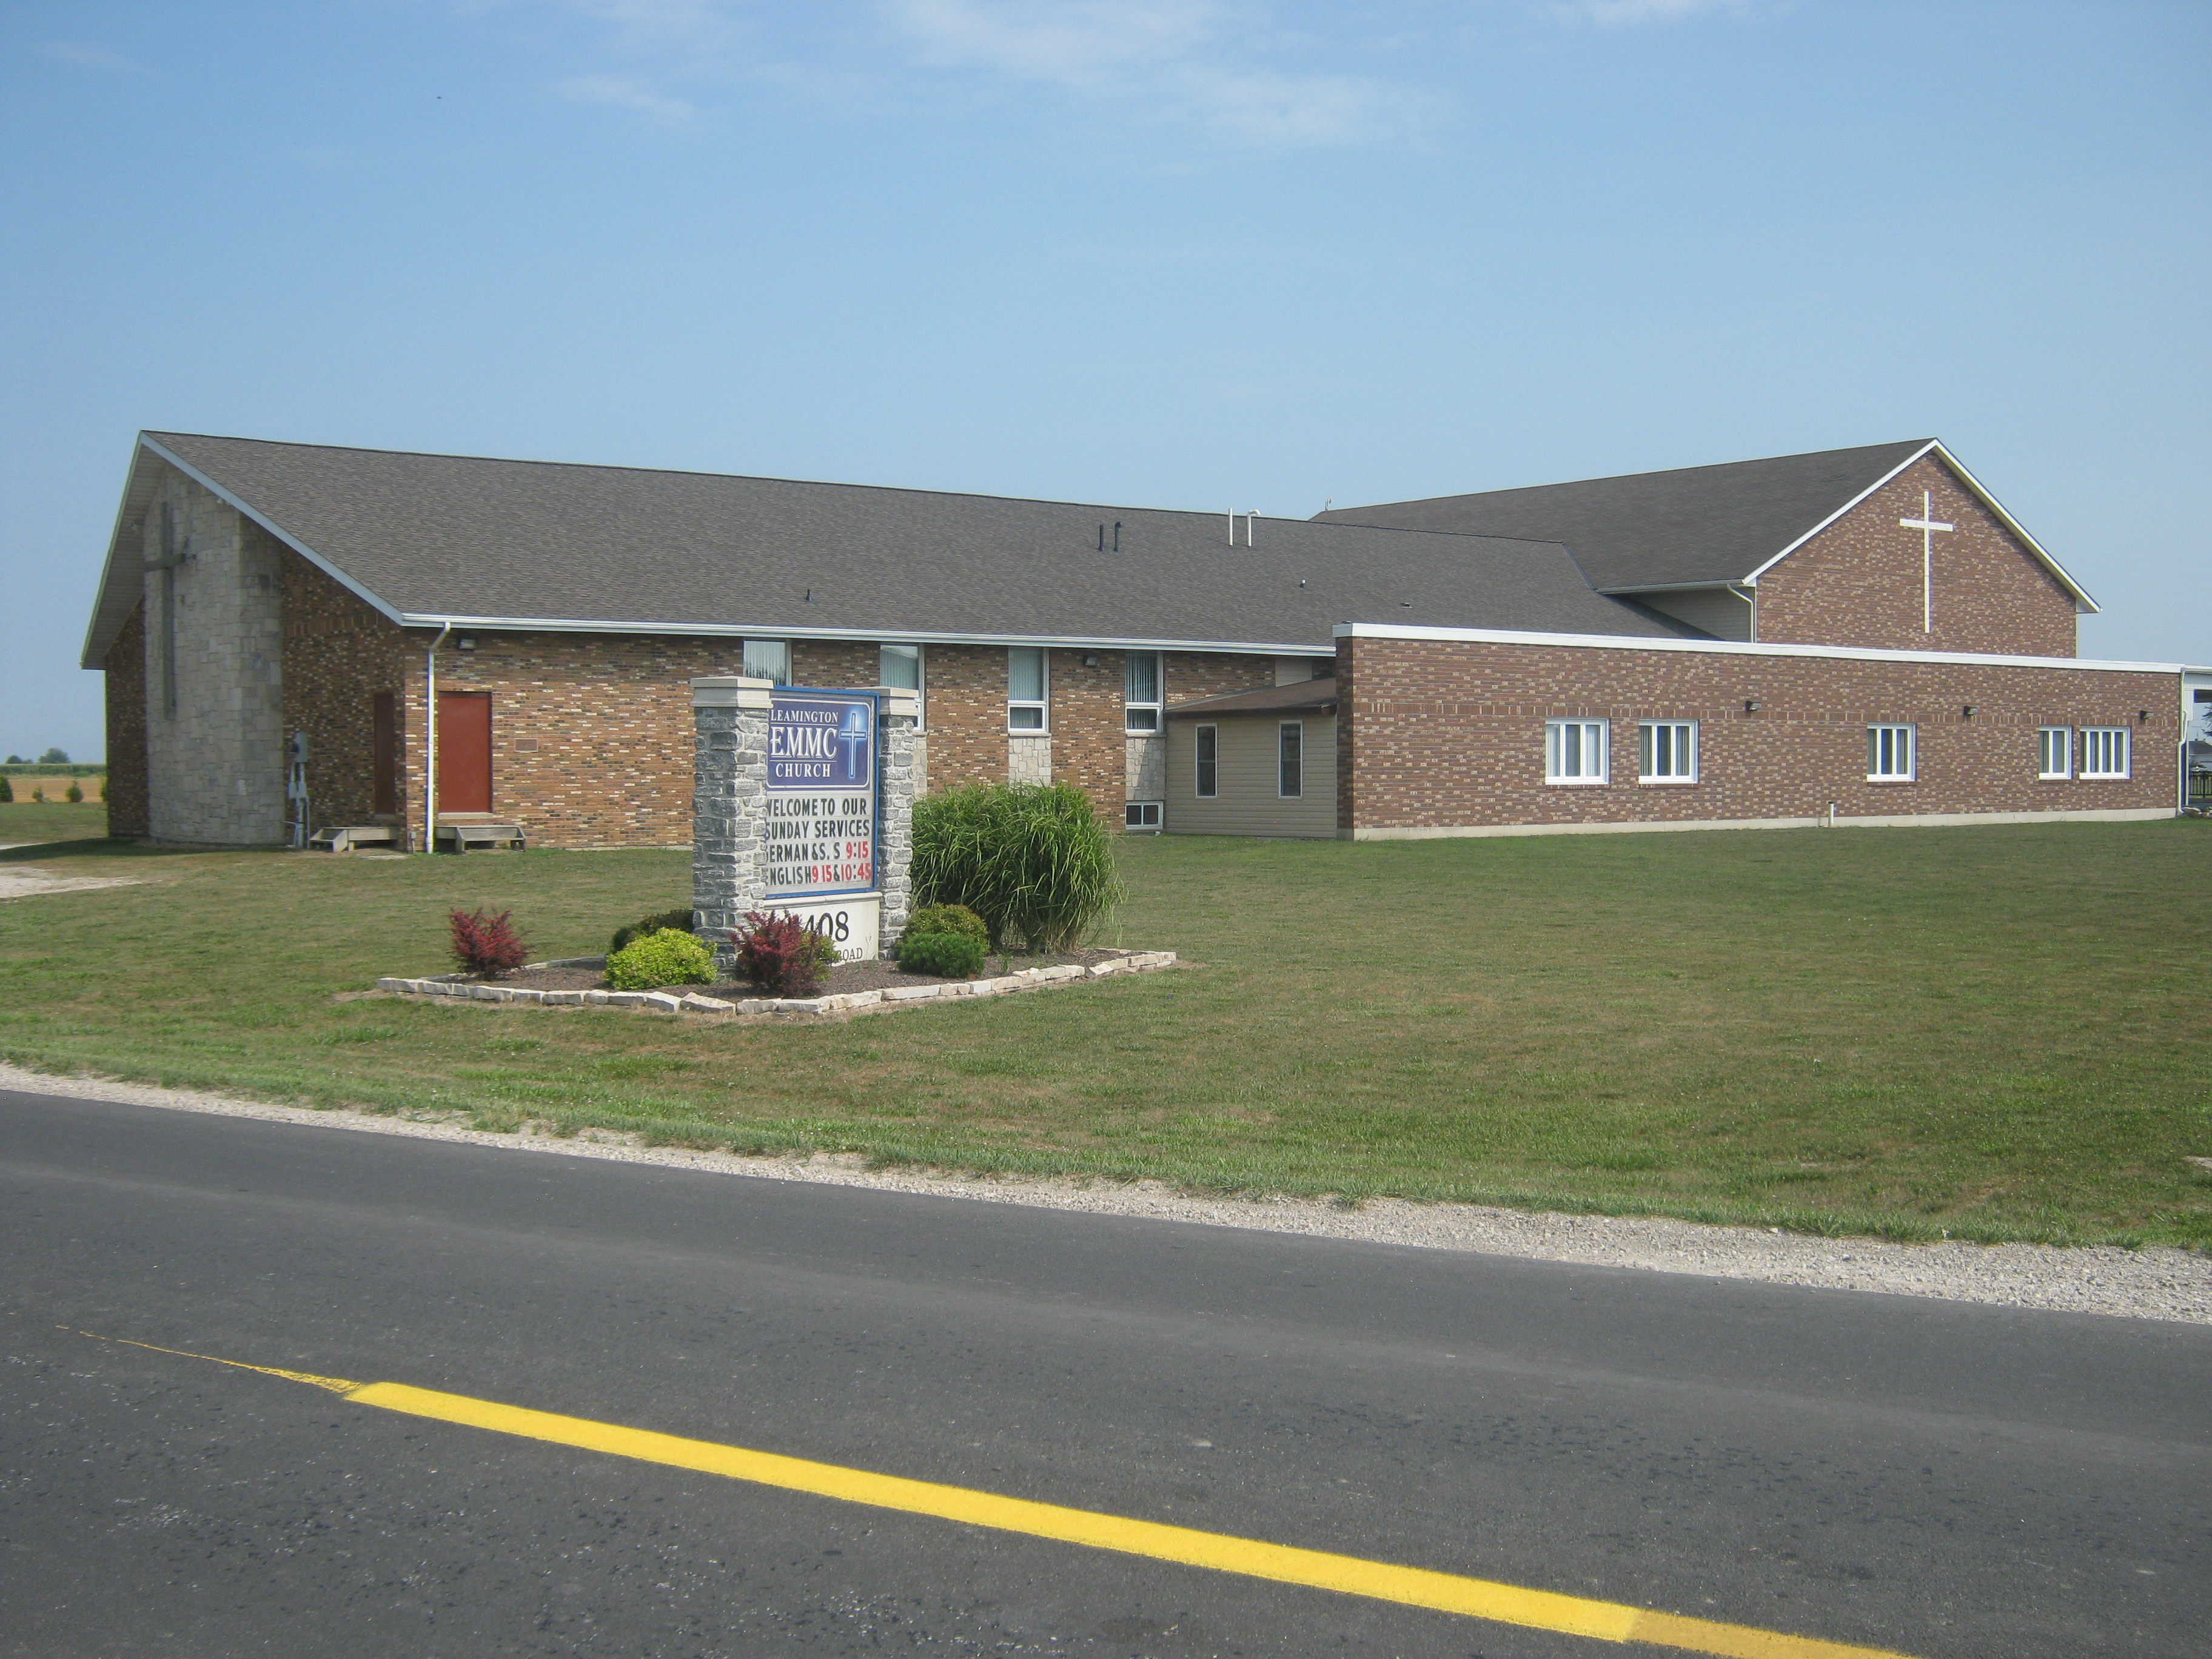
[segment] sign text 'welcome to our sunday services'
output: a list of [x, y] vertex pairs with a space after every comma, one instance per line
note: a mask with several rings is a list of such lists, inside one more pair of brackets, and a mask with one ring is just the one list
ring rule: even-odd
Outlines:
[[771, 696], [765, 830], [768, 896], [784, 897], [868, 890], [875, 881], [876, 788], [876, 703], [872, 696], [778, 690]]

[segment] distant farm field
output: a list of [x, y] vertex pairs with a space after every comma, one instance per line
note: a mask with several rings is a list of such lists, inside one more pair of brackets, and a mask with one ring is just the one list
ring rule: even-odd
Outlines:
[[[1121, 848], [1131, 899], [1106, 939], [1181, 951], [1188, 969], [1121, 982], [818, 1024], [709, 1025], [608, 1012], [433, 1006], [381, 997], [333, 1001], [383, 974], [441, 971], [443, 915], [454, 904], [511, 908], [541, 956], [592, 952], [617, 923], [684, 900], [684, 853], [526, 854], [401, 860], [148, 851], [91, 840], [0, 853], [0, 866], [137, 877], [144, 884], [0, 902], [0, 1057], [38, 1068], [80, 1069], [324, 1104], [466, 1113], [483, 1124], [608, 1125], [689, 1143], [768, 1151], [818, 1147], [963, 1168], [1157, 1178], [1198, 1188], [1446, 1198], [1919, 1237], [2212, 1243], [2212, 822], [1936, 830], [1655, 834], [1373, 844], [1133, 838]], [[27, 839], [8, 814], [69, 810], [0, 808], [0, 840]]]
[[[33, 804], [33, 792], [42, 792], [47, 802], [66, 804], [66, 792], [73, 782], [80, 787], [86, 803], [104, 802], [106, 781], [104, 772], [67, 776], [50, 768], [46, 772], [20, 771], [15, 769], [0, 768], [0, 773], [7, 776], [16, 804]], [[0, 803], [0, 839], [7, 839], [4, 812], [9, 803]]]

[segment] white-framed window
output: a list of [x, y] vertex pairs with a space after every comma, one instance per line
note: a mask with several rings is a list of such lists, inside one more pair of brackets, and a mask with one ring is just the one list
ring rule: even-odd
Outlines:
[[1877, 725], [1868, 727], [1868, 781], [1911, 781], [1917, 778], [1917, 728], [1911, 725]]
[[1159, 830], [1162, 825], [1162, 803], [1156, 801], [1132, 801], [1125, 804], [1125, 828], [1131, 830]]
[[[913, 690], [917, 694], [917, 702], [925, 704], [922, 652], [921, 645], [884, 642], [879, 646], [878, 685]], [[915, 730], [921, 730], [925, 722], [917, 717]]]
[[2130, 732], [2128, 727], [2087, 727], [2081, 729], [2081, 753], [2080, 776], [2085, 779], [2124, 779], [2130, 776]]
[[1639, 724], [1639, 770], [1641, 781], [1677, 783], [1698, 781], [1698, 723], [1694, 721], [1646, 721]]
[[1159, 653], [1133, 652], [1127, 654], [1125, 678], [1125, 731], [1130, 734], [1153, 734], [1162, 728], [1162, 659]]
[[1036, 732], [1048, 730], [1048, 672], [1045, 649], [1041, 647], [1008, 647], [1008, 702], [1007, 722], [1009, 731]]
[[1546, 782], [1559, 784], [1603, 784], [1608, 781], [1608, 723], [1602, 720], [1553, 720], [1546, 723]]
[[2068, 779], [2072, 776], [2072, 731], [2065, 726], [2039, 728], [2038, 735], [2039, 778], [2045, 780]]
[[1301, 721], [1284, 721], [1279, 725], [1279, 798], [1300, 799], [1303, 793], [1304, 725]]
[[748, 638], [742, 641], [742, 674], [747, 678], [767, 679], [780, 686], [790, 685], [792, 678], [792, 656], [790, 642], [781, 640], [758, 640]]
[[1199, 725], [1194, 731], [1194, 790], [1199, 799], [1215, 799], [1218, 793], [1218, 727], [1213, 725]]

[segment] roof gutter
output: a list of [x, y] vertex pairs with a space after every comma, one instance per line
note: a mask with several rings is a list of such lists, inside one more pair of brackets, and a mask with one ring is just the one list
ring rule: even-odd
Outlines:
[[691, 636], [995, 646], [1040, 646], [1065, 648], [1209, 651], [1239, 654], [1329, 656], [1334, 653], [1333, 641], [1267, 642], [1196, 639], [950, 632], [874, 628], [794, 627], [784, 623], [719, 623], [644, 619], [622, 620], [395, 612], [392, 619], [405, 628], [476, 629], [485, 631], [670, 635]]

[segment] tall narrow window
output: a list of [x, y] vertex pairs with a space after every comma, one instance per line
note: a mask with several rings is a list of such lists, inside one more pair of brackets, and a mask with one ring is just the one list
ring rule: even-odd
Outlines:
[[1698, 775], [1697, 723], [1692, 721], [1650, 721], [1639, 725], [1640, 781], [1647, 782], [1695, 782]]
[[[924, 691], [921, 647], [916, 644], [900, 644], [885, 642], [879, 647], [879, 666], [878, 684], [884, 686], [913, 690], [919, 695]], [[916, 729], [921, 729], [924, 722], [917, 718]]]
[[1281, 722], [1279, 728], [1279, 795], [1285, 799], [1299, 799], [1303, 793], [1303, 722]]
[[2072, 734], [2069, 727], [2042, 727], [2039, 732], [2039, 777], [2046, 780], [2069, 778], [2072, 775]]
[[1604, 721], [1549, 720], [1546, 726], [1546, 781], [1556, 784], [1602, 784], [1607, 781], [1608, 759], [1607, 723]]
[[389, 691], [374, 693], [372, 713], [371, 812], [380, 815], [394, 815], [399, 811], [399, 714], [397, 693]]
[[743, 642], [742, 672], [744, 677], [769, 680], [780, 687], [791, 684], [791, 647], [787, 641], [745, 639]]
[[1048, 684], [1045, 653], [1042, 647], [1010, 647], [1008, 651], [1008, 729], [1012, 732], [1042, 732], [1048, 729]]
[[1157, 732], [1160, 729], [1162, 713], [1162, 681], [1160, 653], [1139, 652], [1129, 653], [1127, 659], [1125, 699], [1125, 730], [1132, 734]]
[[1880, 725], [1868, 727], [1868, 781], [1909, 782], [1917, 777], [1916, 728], [1909, 725]]
[[1195, 794], [1201, 799], [1215, 799], [1218, 792], [1218, 726], [1212, 725], [1199, 725], [1195, 730]]
[[2124, 779], [2130, 775], [2130, 732], [2126, 727], [2088, 727], [2081, 730], [2081, 776], [2085, 779]]

